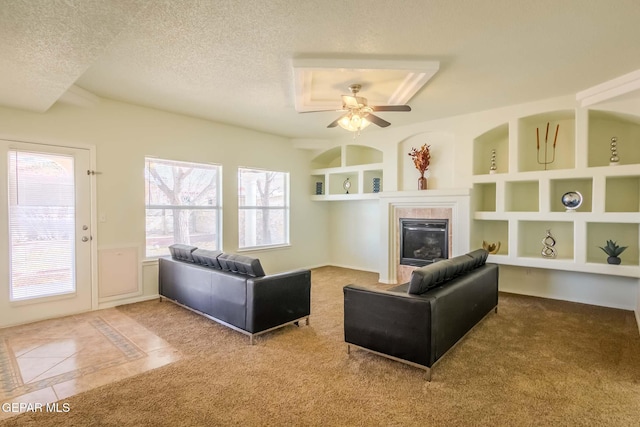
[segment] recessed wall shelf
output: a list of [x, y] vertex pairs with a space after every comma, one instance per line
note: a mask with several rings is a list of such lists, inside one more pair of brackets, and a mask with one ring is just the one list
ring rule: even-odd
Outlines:
[[[501, 242], [501, 249], [497, 255], [490, 255], [491, 262], [517, 266], [575, 271], [640, 278], [640, 132], [640, 117], [613, 112], [579, 108], [575, 110], [554, 111], [512, 119], [474, 138], [472, 207], [473, 211], [471, 239], [471, 247], [479, 247], [483, 240], [489, 243]], [[606, 240], [617, 240], [619, 244], [629, 248], [623, 253], [621, 266], [607, 265], [605, 253], [597, 247], [606, 245]], [[546, 138], [548, 154], [554, 138], [557, 124], [559, 128], [554, 162], [546, 165], [547, 169], [536, 160], [537, 147], [536, 128], [541, 146]], [[579, 191], [583, 197], [582, 205], [575, 211], [567, 212], [561, 201], [562, 195], [570, 191]], [[548, 228], [556, 240], [557, 258], [544, 258], [541, 253], [543, 239]], [[617, 136], [619, 161], [617, 165], [609, 165], [611, 136]], [[488, 174], [491, 149], [497, 149], [497, 159], [508, 159], [507, 164], [497, 162], [497, 173]]]
[[510, 181], [505, 184], [505, 210], [515, 212], [537, 212], [539, 209], [539, 181]]
[[479, 212], [496, 212], [496, 182], [492, 183], [477, 183], [473, 185], [473, 195], [472, 202], [474, 207], [474, 211]]
[[547, 261], [564, 260], [574, 260], [574, 234], [573, 223], [568, 221], [518, 221], [518, 257], [529, 257], [542, 258], [541, 253], [544, 247], [543, 241], [546, 237], [546, 231], [549, 230], [556, 243], [553, 247], [557, 253], [556, 258], [543, 258]]
[[550, 180], [550, 204], [552, 212], [565, 212], [566, 208], [562, 203], [562, 197], [566, 192], [577, 191], [582, 195], [583, 199], [582, 203], [576, 212], [592, 212], [592, 196], [593, 178], [569, 178], [567, 179], [554, 179]]
[[638, 141], [640, 141], [640, 117], [616, 113], [591, 110], [588, 115], [589, 122], [588, 127], [588, 167], [609, 166], [611, 154], [611, 138], [616, 136], [617, 142], [617, 148], [619, 159], [618, 165], [640, 164], [640, 151], [638, 148]]
[[606, 176], [605, 199], [605, 212], [640, 212], [640, 175], [634, 176]]
[[475, 175], [490, 174], [492, 151], [495, 150], [495, 158], [496, 168], [495, 173], [508, 173], [509, 145], [509, 128], [508, 124], [504, 124], [485, 133], [474, 140], [473, 172]]
[[[374, 199], [378, 197], [378, 193], [374, 187], [374, 179], [379, 180], [379, 191], [383, 191], [383, 175], [382, 152], [371, 147], [356, 145], [347, 145], [329, 149], [313, 159], [312, 164], [317, 168], [311, 171], [312, 182], [311, 199], [318, 201], [330, 201], [368, 199]], [[321, 182], [322, 194], [316, 194], [317, 184]], [[344, 188], [344, 182], [348, 179], [350, 183], [348, 191]]]
[[[571, 111], [559, 111], [557, 112], [545, 113], [518, 119], [518, 172], [566, 169], [575, 168], [575, 113]], [[552, 161], [554, 161], [545, 165], [540, 163]]]

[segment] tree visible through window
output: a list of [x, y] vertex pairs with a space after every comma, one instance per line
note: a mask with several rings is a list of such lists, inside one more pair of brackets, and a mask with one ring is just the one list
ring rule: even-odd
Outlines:
[[221, 166], [213, 165], [146, 158], [145, 163], [146, 237], [146, 257], [168, 255], [168, 246], [175, 243], [188, 244], [211, 250], [220, 249], [221, 210], [220, 205], [220, 184]]
[[239, 221], [239, 248], [245, 248], [282, 245], [289, 244], [289, 173], [281, 172], [240, 168], [238, 173]]

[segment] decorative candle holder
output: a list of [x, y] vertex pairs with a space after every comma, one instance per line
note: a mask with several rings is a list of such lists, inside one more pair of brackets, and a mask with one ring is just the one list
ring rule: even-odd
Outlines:
[[618, 165], [620, 160], [618, 156], [617, 147], [617, 136], [616, 138], [615, 136], [611, 138], [610, 143], [611, 156], [609, 165], [612, 166]]

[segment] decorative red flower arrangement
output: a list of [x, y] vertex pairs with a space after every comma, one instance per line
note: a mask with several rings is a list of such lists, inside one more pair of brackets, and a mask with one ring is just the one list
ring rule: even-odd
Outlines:
[[428, 170], [430, 163], [430, 146], [424, 143], [420, 149], [412, 148], [408, 154], [412, 159], [416, 168], [420, 173], [423, 178], [426, 170]]

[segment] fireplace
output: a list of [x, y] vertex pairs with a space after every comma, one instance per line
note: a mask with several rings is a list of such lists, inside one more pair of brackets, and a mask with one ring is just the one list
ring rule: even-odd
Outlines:
[[442, 258], [448, 258], [449, 242], [448, 219], [416, 219], [400, 218], [400, 265], [423, 266], [432, 263], [437, 259]]

